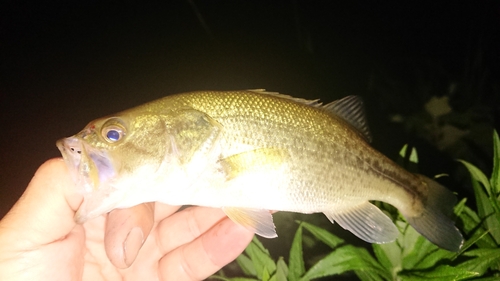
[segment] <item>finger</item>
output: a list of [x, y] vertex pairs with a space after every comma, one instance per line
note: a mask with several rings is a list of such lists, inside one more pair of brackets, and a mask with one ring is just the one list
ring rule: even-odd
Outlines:
[[[2, 233], [6, 235], [10, 233], [15, 236], [13, 241], [22, 241], [29, 243], [33, 246], [44, 245], [63, 238], [76, 226], [73, 218], [75, 211], [79, 206], [83, 199], [81, 195], [76, 192], [75, 186], [67, 170], [66, 166], [61, 158], [57, 158], [49, 160], [40, 166], [24, 193], [8, 214], [1, 221], [2, 227], [12, 229], [13, 231]], [[2, 237], [1, 241], [11, 241], [6, 237]]]
[[159, 223], [156, 229], [158, 234], [157, 237], [160, 252], [162, 256], [176, 248], [184, 244], [191, 242], [197, 238], [226, 216], [221, 209], [204, 207], [190, 207], [172, 215]]
[[154, 217], [155, 222], [157, 222], [161, 221], [167, 217], [171, 216], [173, 214], [179, 210], [181, 206], [168, 205], [156, 202], [155, 205], [155, 219]]
[[178, 248], [164, 256], [159, 263], [159, 270], [160, 280], [202, 280], [208, 277], [233, 260], [244, 250], [253, 237], [253, 233], [225, 218], [218, 223], [212, 228], [194, 241]]
[[114, 210], [107, 215], [105, 230], [105, 236], [104, 240], [106, 253], [109, 259], [114, 266], [118, 268], [127, 268], [133, 263], [136, 258], [138, 253], [149, 234], [154, 224], [155, 208], [154, 203], [145, 203], [126, 209], [118, 209]]

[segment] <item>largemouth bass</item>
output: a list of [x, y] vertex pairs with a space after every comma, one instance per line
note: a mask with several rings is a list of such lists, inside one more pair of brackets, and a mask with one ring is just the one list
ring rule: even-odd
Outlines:
[[115, 209], [129, 207], [146, 202], [158, 202], [174, 205], [197, 205], [222, 208], [230, 219], [262, 236], [271, 238], [277, 236], [270, 210], [309, 213], [321, 212], [341, 226], [367, 242], [384, 243], [394, 241], [399, 232], [389, 217], [369, 201], [387, 202], [397, 208], [414, 228], [431, 242], [449, 251], [458, 251], [463, 243], [462, 236], [450, 218], [456, 198], [450, 191], [429, 178], [406, 171], [370, 146], [371, 137], [365, 120], [362, 101], [353, 95], [325, 105], [316, 100], [311, 101], [274, 93], [255, 90], [226, 92], [204, 91], [173, 95], [109, 116], [92, 121], [78, 134], [58, 141], [57, 145], [85, 199], [74, 218], [80, 223]]

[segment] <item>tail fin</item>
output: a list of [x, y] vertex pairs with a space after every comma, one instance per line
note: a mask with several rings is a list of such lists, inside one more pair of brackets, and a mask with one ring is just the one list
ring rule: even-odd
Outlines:
[[424, 210], [421, 215], [413, 217], [404, 216], [410, 224], [418, 232], [433, 243], [442, 248], [451, 251], [458, 252], [463, 243], [463, 238], [459, 230], [455, 227], [454, 222], [450, 219], [456, 200], [455, 195], [438, 183], [422, 175], [417, 175], [428, 185], [428, 196], [424, 204]]

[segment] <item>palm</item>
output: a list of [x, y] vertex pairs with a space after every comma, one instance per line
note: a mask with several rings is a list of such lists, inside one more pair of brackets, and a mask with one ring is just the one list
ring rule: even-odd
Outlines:
[[233, 223], [228, 220], [220, 210], [200, 207], [190, 208], [172, 215], [178, 208], [162, 205], [156, 207], [155, 221], [152, 229], [133, 264], [127, 269], [118, 269], [109, 261], [104, 248], [104, 240], [105, 218], [101, 217], [88, 222], [84, 225], [86, 237], [85, 241], [84, 280], [158, 280], [160, 275], [167, 280], [180, 280], [179, 276], [184, 276], [182, 279], [201, 280], [234, 258], [238, 253], [242, 251], [252, 236], [243, 230], [244, 235], [235, 239], [223, 238], [227, 233], [228, 226], [234, 228]]
[[107, 215], [89, 221], [82, 225], [75, 224], [73, 218], [83, 199], [80, 193], [76, 191], [64, 164], [60, 159], [54, 159], [43, 164], [36, 173], [22, 197], [0, 222], [0, 280], [148, 280], [200, 280], [206, 278], [231, 261], [241, 253], [253, 237], [252, 233], [230, 221], [220, 209], [193, 207], [177, 212], [178, 207], [149, 203], [142, 204], [128, 209], [116, 210]]

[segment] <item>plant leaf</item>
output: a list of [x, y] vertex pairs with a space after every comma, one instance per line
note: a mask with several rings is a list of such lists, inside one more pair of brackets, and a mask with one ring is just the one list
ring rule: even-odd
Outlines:
[[237, 277], [229, 278], [216, 275], [212, 275], [214, 276], [209, 276], [211, 277], [207, 280], [214, 280], [231, 281], [260, 281], [257, 279], [253, 278]]
[[289, 258], [289, 263], [290, 269], [288, 272], [288, 280], [293, 281], [299, 280], [301, 276], [305, 273], [305, 267], [303, 258], [302, 239], [302, 224], [300, 224], [296, 232], [291, 246]]
[[302, 226], [305, 228], [318, 239], [333, 249], [340, 245], [344, 243], [344, 240], [321, 228], [305, 222], [302, 222]]
[[[478, 244], [478, 242], [481, 242], [484, 237], [490, 237], [486, 234], [490, 233], [482, 228], [478, 228], [469, 239], [465, 241], [462, 247], [458, 253], [455, 253], [455, 256], [452, 260], [459, 256], [466, 251], [472, 246], [475, 244]], [[494, 242], [490, 239], [490, 241], [492, 241], [493, 246], [495, 246]], [[489, 247], [484, 247], [487, 248], [491, 248]]]
[[388, 269], [392, 272], [392, 276], [396, 276], [397, 272], [402, 269], [402, 252], [400, 246], [395, 242], [390, 243], [382, 244], [371, 244], [374, 251], [375, 255], [379, 262], [384, 268]]
[[359, 279], [360, 279], [363, 281], [385, 281], [388, 279], [385, 279], [376, 274], [372, 274], [369, 272], [356, 270], [353, 272], [355, 272]]
[[435, 249], [435, 250], [427, 254], [418, 264], [418, 269], [426, 269], [434, 267], [435, 265], [444, 260], [451, 260], [455, 258], [456, 257], [456, 253], [445, 250], [438, 248]]
[[269, 272], [274, 272], [276, 269], [276, 265], [270, 255], [268, 251], [255, 236], [252, 241], [245, 250], [245, 252], [250, 258], [254, 266], [256, 273], [257, 278], [263, 279], [263, 275], [265, 270], [269, 273]]
[[232, 281], [260, 281], [259, 279], [251, 278], [240, 277], [236, 277], [234, 278], [230, 278], [225, 280]]
[[499, 277], [497, 276], [493, 276], [495, 277], [485, 277], [472, 279], [475, 281], [498, 281], [499, 279]]
[[270, 274], [267, 268], [268, 267], [264, 267], [262, 275], [262, 281], [270, 281]]
[[467, 201], [467, 198], [463, 198], [460, 202], [455, 205], [454, 209], [454, 213], [458, 218], [461, 215], [466, 205], [465, 205]]
[[431, 243], [417, 232], [414, 228], [409, 225], [406, 221], [399, 220], [395, 223], [401, 231], [402, 229], [402, 234], [398, 237], [397, 241], [401, 248], [402, 252], [402, 267], [407, 270], [415, 268], [421, 268], [417, 266], [428, 254], [439, 248]]
[[496, 212], [489, 199], [485, 193], [480, 187], [477, 181], [474, 180], [472, 181], [475, 194], [478, 211], [479, 216], [485, 219], [486, 226], [497, 245], [500, 245], [500, 212]]
[[477, 272], [472, 272], [456, 267], [452, 267], [448, 265], [442, 265], [438, 267], [428, 271], [413, 271], [400, 274], [400, 277], [403, 277], [402, 280], [417, 281], [431, 280], [442, 281], [454, 281], [467, 279], [478, 275]]
[[475, 258], [462, 263], [456, 266], [468, 271], [476, 272], [480, 275], [482, 275], [493, 265], [497, 265], [500, 259], [500, 249], [491, 249], [479, 248], [481, 249], [476, 249], [468, 251], [462, 254], [465, 256], [475, 256]]
[[457, 160], [460, 162], [467, 168], [473, 179], [481, 183], [484, 187], [487, 193], [487, 194], [491, 196], [491, 187], [489, 182], [487, 178], [482, 171], [481, 172], [478, 168], [464, 160]]
[[239, 266], [243, 271], [246, 274], [244, 275], [257, 276], [257, 274], [253, 263], [250, 258], [243, 254], [242, 254], [238, 256], [236, 260]]
[[289, 280], [287, 278], [289, 271], [289, 270], [282, 256], [278, 259], [276, 273], [273, 277], [276, 277], [276, 281], [285, 281]]
[[391, 280], [391, 274], [378, 263], [369, 253], [365, 248], [358, 248], [351, 245], [347, 245], [337, 249], [316, 263], [300, 280], [310, 280], [316, 278], [340, 274], [353, 270], [366, 272], [373, 275], [378, 275], [388, 280]]
[[[460, 217], [463, 223], [463, 228], [467, 234], [471, 235], [471, 232], [475, 232], [481, 230], [484, 232], [488, 231], [482, 226], [483, 223], [479, 217], [476, 212], [469, 208], [470, 207], [465, 206], [463, 211]], [[480, 240], [476, 242], [479, 247], [486, 248], [493, 248], [497, 246], [491, 235], [483, 235]]]
[[490, 182], [491, 182], [492, 192], [494, 194], [495, 198], [499, 195], [500, 191], [500, 141], [499, 136], [496, 130], [495, 129], [493, 135], [494, 153], [493, 166], [493, 170]]

